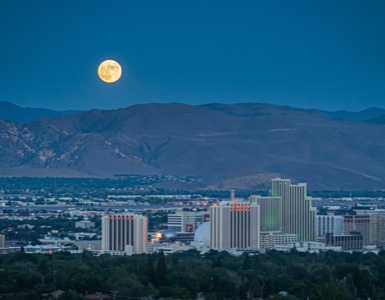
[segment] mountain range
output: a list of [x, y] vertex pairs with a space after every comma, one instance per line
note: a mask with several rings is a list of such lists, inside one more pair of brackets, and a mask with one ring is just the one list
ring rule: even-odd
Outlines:
[[127, 108], [112, 110], [102, 110], [59, 112], [59, 116], [38, 115], [25, 121], [15, 118], [0, 104], [0, 176], [109, 177], [119, 174], [167, 174], [179, 176], [191, 176], [197, 178], [193, 188], [227, 189], [231, 187], [242, 189], [267, 188], [270, 184], [270, 179], [275, 177], [290, 178], [296, 182], [307, 182], [310, 189], [385, 189], [385, 110], [371, 109], [359, 113], [315, 111], [260, 103], [188, 105], [175, 103], [134, 105]]
[[70, 110], [64, 111], [60, 111], [50, 110], [42, 108], [37, 108], [21, 107], [7, 101], [0, 101], [0, 120], [7, 120], [17, 122], [28, 122], [36, 119], [43, 118], [51, 118], [60, 116], [74, 114], [82, 111]]

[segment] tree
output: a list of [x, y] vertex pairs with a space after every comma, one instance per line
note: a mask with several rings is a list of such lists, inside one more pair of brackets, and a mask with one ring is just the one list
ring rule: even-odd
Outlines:
[[167, 278], [167, 269], [164, 252], [162, 250], [159, 252], [158, 259], [156, 276], [156, 280], [158, 285], [167, 285], [168, 281]]
[[45, 258], [42, 258], [40, 262], [38, 267], [38, 271], [42, 274], [42, 282], [44, 286], [45, 277], [48, 273], [49, 271], [49, 267], [47, 262]]
[[243, 255], [244, 257], [242, 269], [245, 270], [249, 269], [251, 267], [250, 264], [251, 264], [250, 259], [248, 253], [244, 253]]
[[149, 252], [149, 254], [147, 254], [146, 274], [150, 282], [154, 284], [155, 282], [155, 271], [153, 265], [152, 256]]

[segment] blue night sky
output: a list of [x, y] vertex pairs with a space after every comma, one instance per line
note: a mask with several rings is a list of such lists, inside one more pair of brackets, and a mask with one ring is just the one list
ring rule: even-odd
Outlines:
[[[295, 107], [355, 111], [375, 106], [385, 109], [385, 1], [324, 1], [267, 0], [221, 1], [158, 1], [38, 0], [0, 0], [0, 99], [25, 107], [41, 107], [58, 110], [73, 109], [113, 109], [140, 103], [163, 102], [180, 102], [188, 104], [258, 102], [287, 105]], [[113, 84], [104, 83], [97, 77], [97, 67], [104, 59], [114, 59], [122, 65], [123, 73], [121, 79]]]

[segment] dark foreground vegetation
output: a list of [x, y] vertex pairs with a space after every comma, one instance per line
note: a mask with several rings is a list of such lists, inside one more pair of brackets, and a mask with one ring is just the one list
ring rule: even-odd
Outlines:
[[[203, 255], [193, 249], [186, 252], [167, 255], [161, 253], [126, 256], [114, 256], [104, 255], [97, 257], [86, 251], [78, 255], [72, 255], [65, 252], [49, 255], [20, 253], [0, 256], [0, 299], [42, 299], [55, 290], [67, 291], [57, 299], [84, 299], [84, 295], [96, 292], [103, 292], [111, 295], [111, 299], [197, 299], [198, 292], [204, 293], [206, 299], [339, 299], [385, 299], [385, 251], [376, 254], [326, 252], [318, 254], [299, 253], [294, 250], [289, 253], [270, 251], [267, 254], [232, 256], [226, 252], [211, 251]], [[283, 291], [289, 294], [285, 297], [279, 295]]]

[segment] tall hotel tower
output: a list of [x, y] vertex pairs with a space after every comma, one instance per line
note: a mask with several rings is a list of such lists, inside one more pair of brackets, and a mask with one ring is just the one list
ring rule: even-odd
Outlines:
[[254, 203], [260, 206], [260, 232], [269, 231], [282, 232], [282, 197], [264, 197], [257, 195], [253, 195], [249, 197], [250, 203]]
[[272, 184], [271, 195], [273, 197], [281, 197], [282, 201], [282, 209], [281, 213], [282, 223], [282, 229], [281, 229], [283, 233], [290, 233], [285, 230], [288, 226], [289, 220], [289, 214], [288, 214], [290, 202], [290, 180], [288, 179], [282, 179], [278, 178], [272, 180]]
[[128, 254], [135, 254], [142, 253], [147, 251], [147, 218], [143, 216], [130, 213], [122, 213], [122, 214], [103, 216], [102, 219], [102, 251], [111, 251], [124, 252]]
[[302, 183], [295, 185], [290, 184], [290, 179], [281, 179], [277, 178], [272, 180], [272, 186], [271, 195], [275, 197], [282, 197], [282, 233], [298, 234], [298, 241], [314, 241], [316, 232], [316, 208], [312, 207], [311, 202], [311, 198], [306, 196], [307, 188], [305, 183]]
[[244, 202], [226, 202], [228, 201], [216, 204], [210, 207], [210, 220], [211, 224], [210, 243], [211, 248], [224, 250], [233, 249], [259, 249], [259, 237], [260, 233], [259, 224], [260, 213], [258, 205]]

